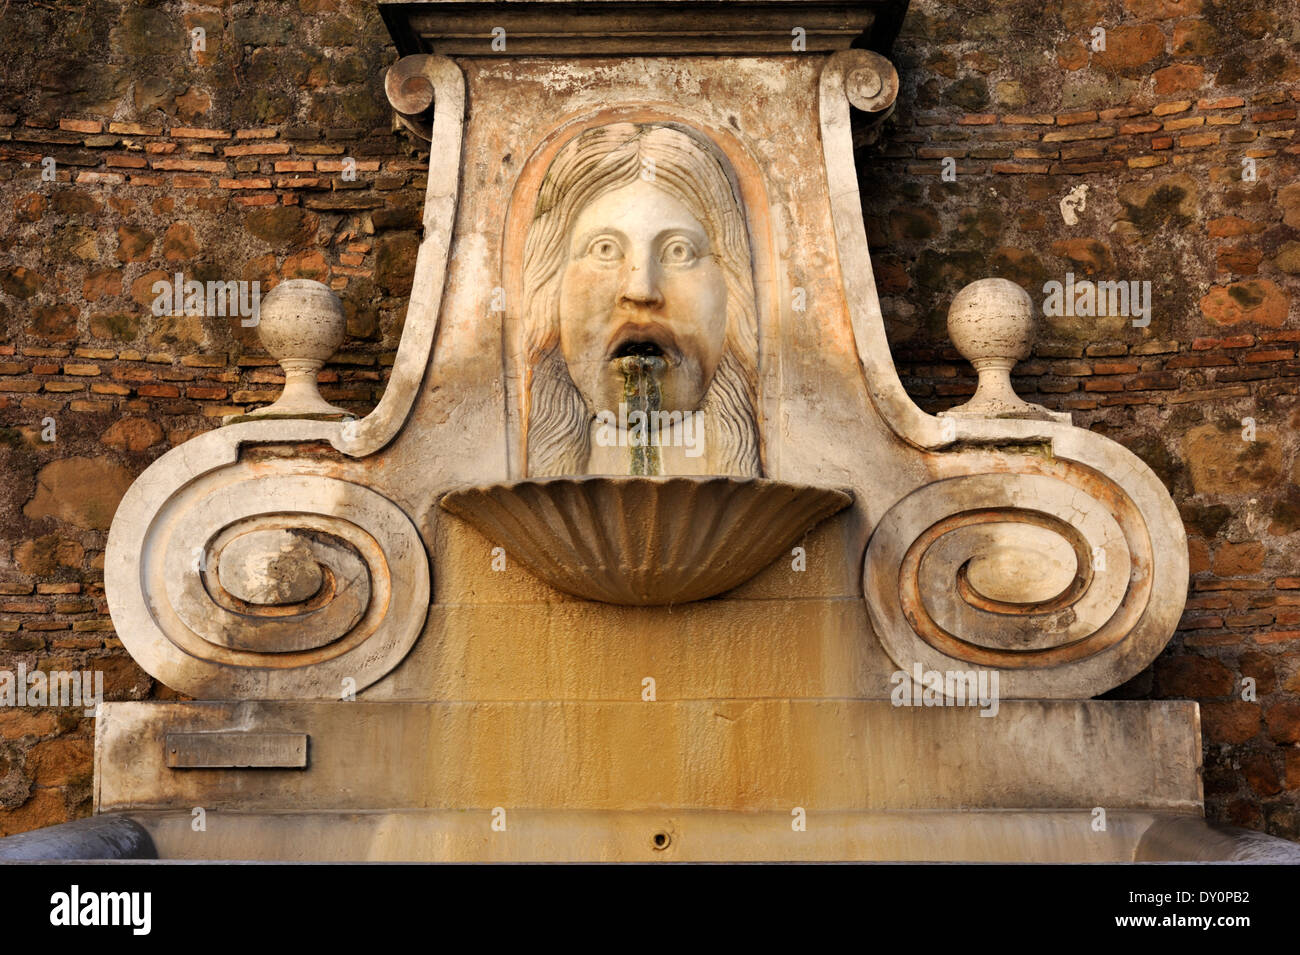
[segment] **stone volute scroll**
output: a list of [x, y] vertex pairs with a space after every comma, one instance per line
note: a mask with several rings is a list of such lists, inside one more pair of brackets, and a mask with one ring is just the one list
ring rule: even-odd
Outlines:
[[905, 671], [914, 665], [940, 672], [975, 666], [999, 669], [1004, 694], [1017, 697], [1087, 697], [1117, 686], [1147, 667], [1173, 635], [1185, 599], [1188, 558], [1185, 535], [1171, 496], [1147, 466], [1119, 444], [1071, 425], [1069, 415], [1030, 405], [1016, 397], [1008, 376], [1016, 361], [1029, 353], [1033, 324], [1032, 305], [1023, 289], [1001, 279], [985, 279], [962, 290], [953, 301], [949, 325], [955, 346], [976, 365], [981, 381], [972, 401], [941, 416], [926, 415], [905, 393], [891, 360], [871, 271], [860, 208], [849, 123], [858, 88], [875, 88], [867, 74], [879, 70], [871, 53], [854, 50], [832, 54], [821, 76], [821, 123], [842, 279], [866, 386], [875, 408], [894, 433], [924, 454], [928, 482], [904, 494], [885, 511], [872, 531], [863, 567], [863, 593], [873, 625], [889, 656]]
[[432, 142], [433, 134], [431, 119], [436, 93], [434, 83], [429, 71], [434, 59], [424, 53], [401, 58], [389, 68], [384, 77], [385, 93], [394, 110], [394, 121], [426, 142]]
[[[260, 337], [287, 373], [284, 392], [272, 406], [229, 419], [224, 428], [199, 436], [158, 459], [129, 489], [115, 517], [107, 545], [105, 583], [112, 619], [128, 651], [148, 673], [175, 689], [203, 698], [334, 698], [363, 689], [394, 668], [411, 649], [425, 621], [431, 584], [428, 560], [419, 532], [391, 490], [375, 486], [349, 459], [360, 460], [384, 450], [407, 420], [424, 377], [435, 336], [459, 188], [465, 81], [458, 67], [445, 57], [419, 56], [393, 68], [401, 81], [388, 84], [395, 105], [438, 144], [431, 157], [423, 216], [425, 226], [404, 331], [388, 386], [376, 409], [359, 420], [322, 400], [316, 386], [316, 373], [343, 340], [343, 315], [336, 295], [317, 281], [291, 280], [280, 283], [261, 305]], [[296, 447], [333, 448], [338, 454], [296, 454]]]

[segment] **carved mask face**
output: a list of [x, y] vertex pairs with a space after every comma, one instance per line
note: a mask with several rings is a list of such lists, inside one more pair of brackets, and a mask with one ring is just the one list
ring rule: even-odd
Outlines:
[[697, 409], [713, 378], [725, 346], [727, 287], [704, 227], [680, 201], [653, 184], [640, 180], [602, 195], [583, 208], [573, 223], [559, 297], [560, 346], [572, 378], [592, 412], [617, 409], [623, 394], [624, 380], [619, 359], [630, 354], [661, 357], [665, 369], [660, 380], [661, 406], [666, 411]]

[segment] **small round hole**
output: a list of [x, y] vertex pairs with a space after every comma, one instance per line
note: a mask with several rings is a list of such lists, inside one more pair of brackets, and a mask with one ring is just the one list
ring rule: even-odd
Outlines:
[[672, 840], [668, 832], [660, 831], [654, 834], [651, 841], [654, 849], [658, 850], [662, 850], [667, 848]]

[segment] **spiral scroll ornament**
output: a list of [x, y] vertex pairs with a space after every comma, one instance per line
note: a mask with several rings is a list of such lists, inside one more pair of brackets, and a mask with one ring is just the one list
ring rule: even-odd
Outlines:
[[1086, 697], [1114, 686], [1141, 670], [1165, 644], [1174, 626], [1152, 595], [1177, 557], [1156, 554], [1143, 512], [1119, 485], [1084, 465], [1058, 459], [1040, 465], [1029, 461], [1018, 473], [963, 473], [926, 485], [901, 500], [887, 512], [872, 535], [864, 566], [864, 592], [874, 625], [890, 657], [907, 672], [917, 663], [934, 670], [985, 668], [1000, 670], [1003, 696]]
[[151, 622], [166, 640], [138, 626], [118, 627], [125, 645], [145, 669], [172, 687], [197, 696], [335, 698], [374, 682], [399, 663], [422, 629], [430, 591], [427, 556], [415, 527], [396, 505], [371, 489], [319, 473], [255, 474], [240, 466], [216, 472], [179, 492], [150, 525], [141, 548], [141, 589]]

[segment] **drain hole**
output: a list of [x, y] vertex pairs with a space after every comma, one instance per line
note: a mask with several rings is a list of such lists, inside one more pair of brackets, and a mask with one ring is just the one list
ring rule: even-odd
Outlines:
[[652, 847], [657, 850], [662, 850], [667, 848], [672, 840], [668, 832], [660, 831], [654, 834], [652, 838]]

